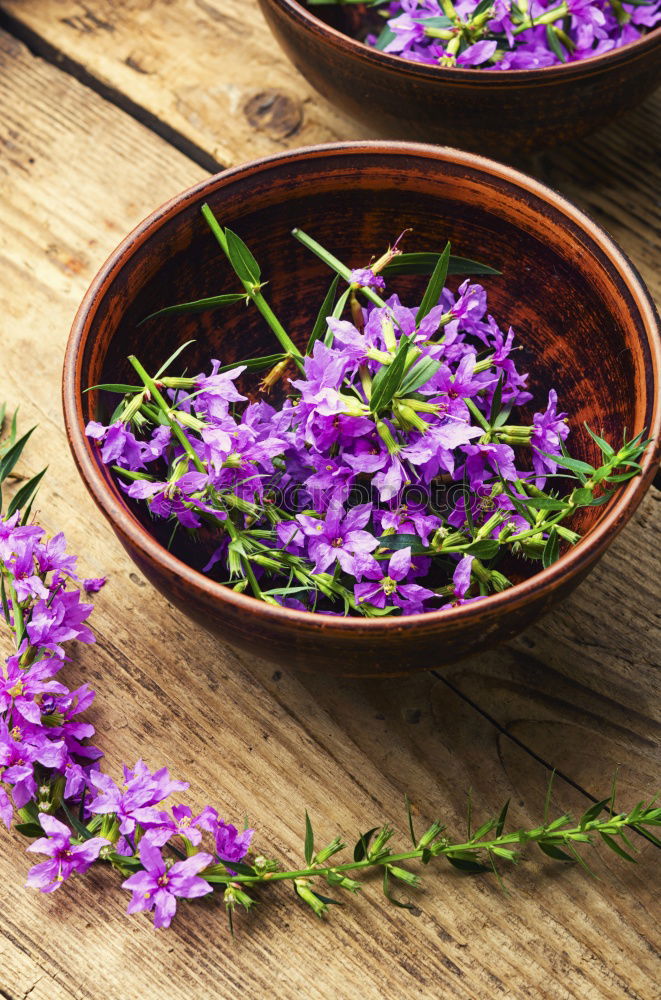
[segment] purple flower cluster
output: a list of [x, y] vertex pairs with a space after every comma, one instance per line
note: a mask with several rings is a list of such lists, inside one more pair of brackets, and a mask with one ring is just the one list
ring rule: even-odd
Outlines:
[[[95, 727], [79, 718], [95, 698], [87, 684], [72, 691], [56, 677], [67, 660], [63, 645], [72, 639], [91, 644], [95, 638], [86, 623], [93, 605], [81, 602], [75, 558], [67, 553], [63, 534], [47, 539], [41, 527], [21, 523], [19, 512], [0, 522], [0, 577], [2, 581], [2, 612], [15, 640], [15, 651], [0, 669], [0, 819], [9, 829], [14, 819], [44, 833], [27, 848], [48, 858], [31, 869], [27, 885], [52, 893], [74, 873], [84, 873], [96, 860], [105, 859], [125, 873], [133, 871], [124, 886], [133, 893], [128, 912], [153, 908], [155, 926], [167, 928], [175, 910], [177, 897], [191, 898], [213, 890], [198, 873], [218, 861], [240, 861], [248, 851], [253, 830], [240, 831], [219, 819], [216, 810], [207, 805], [196, 817], [185, 804], [165, 810], [165, 799], [188, 788], [185, 782], [172, 780], [166, 767], [152, 773], [141, 760], [132, 768], [124, 767], [121, 785], [100, 770], [101, 751], [90, 743]], [[173, 841], [192, 855], [178, 863], [160, 852]], [[105, 581], [98, 579], [81, 582], [87, 592], [98, 591]], [[80, 817], [78, 828], [62, 821], [56, 814], [70, 820], [73, 812]], [[204, 832], [208, 834], [210, 851], [198, 852]]]
[[657, 0], [637, 0], [633, 3], [619, 0], [486, 0], [394, 0], [378, 12], [386, 17], [386, 25], [380, 33], [367, 35], [367, 43], [412, 61], [431, 65], [485, 68], [503, 70], [540, 68], [583, 59], [602, 54], [630, 43], [661, 23], [661, 3]]
[[[519, 505], [530, 501], [523, 484], [542, 489], [568, 431], [564, 413], [557, 413], [557, 394], [551, 389], [546, 407], [525, 424], [513, 424], [512, 411], [531, 402], [526, 375], [517, 370], [513, 329], [503, 330], [488, 312], [485, 288], [466, 279], [455, 292], [445, 287], [436, 304], [423, 311], [405, 306], [396, 295], [362, 309], [354, 297], [350, 320], [328, 316], [326, 337], [317, 340], [299, 364], [300, 375], [283, 381], [284, 398], [279, 407], [236, 388], [245, 366], [225, 369], [215, 360], [209, 373], [190, 378], [162, 378], [159, 383], [169, 424], [154, 423], [131, 396], [120, 420], [109, 426], [91, 421], [86, 432], [98, 444], [101, 460], [113, 465], [128, 497], [146, 503], [152, 514], [217, 538], [214, 549], [201, 548], [200, 567], [270, 603], [337, 615], [339, 600], [348, 614], [413, 614], [452, 607], [509, 585], [507, 580], [474, 560], [528, 529]], [[350, 288], [383, 288], [372, 269], [349, 271]]]

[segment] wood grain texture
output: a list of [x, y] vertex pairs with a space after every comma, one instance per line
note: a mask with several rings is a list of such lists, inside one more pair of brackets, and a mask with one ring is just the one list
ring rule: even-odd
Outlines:
[[[636, 749], [633, 738], [650, 741], [624, 778], [623, 802], [646, 787], [652, 750], [647, 704], [653, 700], [650, 672], [636, 667], [628, 625], [635, 612], [651, 623], [654, 606], [638, 590], [639, 563], [621, 548], [652, 549], [652, 497], [590, 581], [571, 599], [569, 619], [540, 624], [502, 662], [494, 660], [488, 710], [506, 725], [493, 725], [442, 681], [426, 674], [406, 682], [346, 683], [275, 673], [263, 664], [241, 660], [182, 617], [146, 584], [99, 518], [78, 480], [64, 441], [59, 402], [60, 357], [74, 310], [96, 267], [150, 206], [204, 175], [200, 169], [135, 122], [6, 36], [0, 36], [0, 335], [3, 394], [22, 405], [24, 426], [38, 419], [40, 428], [21, 468], [27, 475], [50, 463], [39, 505], [46, 528], [65, 531], [86, 575], [110, 574], [109, 584], [96, 601], [97, 646], [76, 651], [67, 676], [73, 683], [89, 680], [101, 693], [92, 714], [111, 772], [139, 755], [193, 781], [186, 799], [196, 806], [212, 799], [229, 819], [247, 816], [258, 829], [259, 848], [298, 863], [302, 853], [303, 810], [309, 808], [319, 836], [352, 835], [374, 822], [391, 818], [404, 836], [402, 798], [408, 789], [424, 822], [439, 812], [451, 830], [461, 831], [467, 787], [485, 812], [512, 796], [513, 821], [534, 821], [541, 813], [547, 769], [501, 729], [542, 737], [571, 777], [575, 771], [591, 792], [600, 793], [613, 759]], [[355, 1000], [532, 998], [536, 1000], [646, 1000], [657, 995], [653, 884], [659, 853], [644, 843], [638, 868], [600, 853], [594, 862], [600, 883], [532, 856], [507, 878], [511, 895], [503, 895], [492, 879], [469, 880], [442, 868], [428, 873], [428, 887], [411, 916], [386, 906], [376, 884], [323, 925], [291, 900], [285, 887], [261, 898], [258, 912], [240, 921], [238, 938], [231, 945], [220, 906], [201, 903], [184, 910], [169, 934], [157, 934], [146, 919], [124, 917], [126, 898], [112, 873], [100, 870], [46, 898], [21, 888], [28, 863], [20, 837], [3, 835], [0, 856], [0, 995], [13, 1000], [185, 1000], [249, 998]], [[554, 808], [581, 810], [588, 800], [568, 783], [557, 781]], [[612, 644], [603, 637], [615, 615], [603, 598], [626, 598]], [[466, 663], [449, 680], [474, 697]], [[590, 741], [602, 717], [605, 735], [586, 766]], [[652, 633], [640, 639], [643, 664], [654, 657]], [[589, 648], [584, 671], [579, 661], [586, 632], [600, 648]], [[582, 681], [574, 688], [569, 669], [572, 659]]]
[[[139, 113], [152, 116], [226, 166], [285, 148], [317, 142], [370, 137], [366, 128], [336, 113], [327, 101], [317, 95], [274, 45], [255, 0], [132, 0], [131, 4], [120, 0], [0, 0], [0, 7], [30, 34], [33, 44], [113, 90], [117, 100], [130, 100]], [[657, 266], [661, 245], [661, 205], [656, 194], [661, 186], [661, 90], [643, 105], [590, 137], [537, 158], [520, 159], [519, 165], [562, 192], [604, 225], [635, 262], [658, 302], [661, 298], [661, 272]]]
[[68, 0], [40, 0], [26, 4], [19, 0], [14, 4], [3, 4], [3, 9], [34, 31], [46, 43], [111, 89], [130, 97], [131, 101], [227, 166], [292, 145], [301, 145], [334, 140], [338, 136], [364, 138], [365, 128], [333, 111], [291, 67], [268, 31], [255, 0], [133, 0], [102, 0], [91, 4]]

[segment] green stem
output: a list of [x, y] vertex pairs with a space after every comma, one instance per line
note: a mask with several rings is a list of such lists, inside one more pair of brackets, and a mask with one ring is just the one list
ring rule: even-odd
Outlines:
[[[259, 288], [237, 275], [241, 281], [246, 293], [255, 305], [272, 330], [285, 352], [291, 356], [301, 370], [303, 369], [303, 356], [286, 331], [276, 316]], [[227, 239], [223, 230], [219, 224], [209, 206], [205, 203], [201, 210], [206, 221], [221, 248], [231, 263]]]
[[153, 398], [159, 405], [172, 431], [199, 472], [206, 475], [208, 471], [195, 451], [178, 423], [171, 418], [169, 405], [158, 389], [154, 381], [134, 355], [130, 355], [128, 359], [140, 377]]
[[[424, 857], [450, 857], [483, 851], [489, 852], [501, 848], [511, 849], [519, 845], [541, 842], [567, 846], [573, 843], [591, 843], [589, 835], [593, 833], [617, 836], [626, 828], [639, 830], [646, 822], [645, 818], [634, 820], [629, 817], [633, 814], [619, 814], [602, 820], [596, 819], [587, 823], [557, 828], [557, 822], [527, 830], [521, 829], [487, 840], [470, 839], [461, 843], [449, 844], [440, 839], [426, 846], [395, 854], [385, 853], [333, 866], [312, 866], [301, 869], [252, 875], [238, 874], [234, 876], [221, 874], [206, 876], [207, 881], [224, 883], [228, 881], [252, 885], [317, 876], [325, 877], [366, 870], [409, 861], [420, 860]], [[647, 821], [652, 825], [660, 825], [655, 818]]]

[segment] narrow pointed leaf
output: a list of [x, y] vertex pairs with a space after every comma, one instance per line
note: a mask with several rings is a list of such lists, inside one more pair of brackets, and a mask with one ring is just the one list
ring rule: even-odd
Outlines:
[[446, 281], [448, 271], [450, 255], [450, 244], [449, 241], [437, 261], [426, 289], [421, 303], [417, 312], [415, 322], [417, 328], [422, 321], [438, 303]]
[[191, 301], [183, 302], [162, 308], [143, 318], [137, 325], [138, 327], [145, 323], [149, 320], [170, 315], [186, 314], [190, 315], [204, 312], [224, 307], [247, 299], [245, 293], [227, 293]]
[[332, 281], [318, 314], [306, 348], [306, 355], [310, 355], [317, 340], [324, 338], [328, 327], [327, 321], [328, 317], [332, 315], [339, 281], [339, 275], [335, 275]]
[[307, 810], [305, 811], [305, 841], [304, 852], [306, 863], [309, 867], [311, 865], [314, 854], [314, 837], [311, 822]]
[[48, 467], [45, 467], [42, 471], [33, 477], [18, 490], [9, 505], [7, 512], [7, 517], [11, 517], [14, 512], [21, 509], [31, 502]]

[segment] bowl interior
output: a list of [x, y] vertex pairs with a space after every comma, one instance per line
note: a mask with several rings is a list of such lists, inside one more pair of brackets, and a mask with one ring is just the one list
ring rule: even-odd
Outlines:
[[[196, 340], [175, 365], [195, 374], [217, 357], [224, 363], [278, 351], [277, 342], [255, 310], [240, 304], [211, 313], [138, 322], [165, 305], [241, 289], [201, 215], [200, 206], [207, 200], [220, 222], [243, 236], [261, 265], [267, 299], [299, 345], [305, 343], [332, 274], [289, 234], [294, 225], [303, 228], [351, 267], [366, 265], [405, 229], [412, 228], [404, 249], [439, 251], [450, 238], [454, 253], [491, 264], [503, 273], [498, 277], [475, 278], [487, 287], [489, 309], [505, 332], [511, 323], [522, 348], [517, 359], [518, 370], [529, 372], [536, 403], [543, 409], [549, 388], [556, 387], [561, 409], [570, 411], [572, 432], [568, 445], [583, 459], [596, 460], [599, 452], [582, 428], [583, 422], [612, 441], [650, 425], [653, 404], [652, 365], [644, 324], [632, 290], [609, 257], [602, 234], [539, 185], [491, 162], [431, 147], [391, 147], [391, 152], [369, 146], [351, 150], [322, 150], [288, 156], [221, 175], [169, 205], [139, 229], [120, 250], [98, 286], [88, 313], [89, 331], [81, 364], [83, 387], [106, 381], [136, 381], [126, 356], [133, 352], [152, 373], [182, 342]], [[83, 397], [83, 417], [108, 419], [110, 399], [95, 391]], [[390, 290], [399, 292], [405, 301], [418, 298], [426, 279], [408, 277], [391, 280]], [[584, 510], [579, 530], [590, 530], [609, 508]]]

